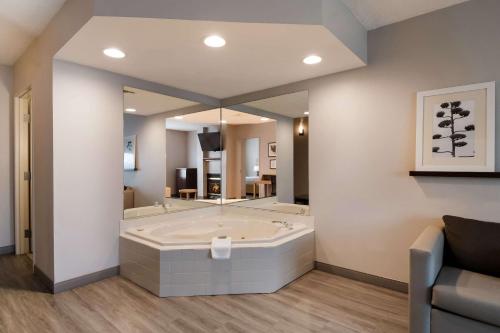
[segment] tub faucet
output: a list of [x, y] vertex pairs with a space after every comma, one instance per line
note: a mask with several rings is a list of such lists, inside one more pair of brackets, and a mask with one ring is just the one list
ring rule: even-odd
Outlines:
[[292, 224], [289, 223], [285, 221], [280, 221], [276, 220], [271, 222], [274, 223], [280, 224], [287, 229], [291, 230], [292, 228]]

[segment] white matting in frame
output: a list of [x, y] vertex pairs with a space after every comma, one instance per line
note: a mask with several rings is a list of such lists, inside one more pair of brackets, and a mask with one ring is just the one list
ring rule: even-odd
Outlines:
[[495, 171], [495, 82], [483, 83], [421, 92], [417, 92], [416, 165], [416, 171], [454, 171], [491, 172]]

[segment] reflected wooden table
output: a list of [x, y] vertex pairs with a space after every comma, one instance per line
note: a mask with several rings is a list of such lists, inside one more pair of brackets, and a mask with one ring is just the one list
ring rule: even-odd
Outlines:
[[[272, 182], [269, 180], [259, 180], [253, 183], [253, 198], [257, 197], [256, 196], [256, 186], [259, 186], [259, 198], [264, 198], [271, 195], [272, 189]], [[264, 190], [260, 189], [262, 184]]]
[[197, 189], [182, 189], [178, 191], [181, 199], [183, 198], [183, 195], [185, 195], [185, 199], [188, 200], [190, 199], [190, 195], [193, 194], [194, 194], [194, 200], [198, 199], [197, 198]]

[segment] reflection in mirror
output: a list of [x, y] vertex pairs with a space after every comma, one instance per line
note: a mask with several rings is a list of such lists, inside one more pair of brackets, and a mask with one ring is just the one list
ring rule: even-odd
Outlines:
[[222, 109], [222, 116], [223, 140], [224, 144], [223, 163], [224, 168], [223, 181], [223, 203], [233, 203], [258, 198], [276, 196], [276, 167], [273, 162], [276, 146], [276, 121], [270, 118], [252, 114], [230, 109]]
[[309, 215], [308, 150], [308, 91], [302, 91], [296, 93], [288, 94], [227, 107], [222, 109], [222, 121], [224, 150], [222, 155], [223, 175], [223, 203], [239, 206], [256, 208], [277, 211], [285, 213], [305, 215]]
[[220, 135], [220, 109], [187, 100], [129, 87], [124, 87], [124, 219], [163, 214], [211, 206], [213, 202], [207, 192], [207, 175], [220, 173], [220, 148], [218, 144]]
[[188, 198], [192, 195], [193, 201], [199, 203], [217, 204], [220, 203], [221, 193], [221, 143], [220, 120], [220, 108], [193, 113], [166, 119], [166, 124], [167, 132], [184, 133], [187, 137], [187, 144], [184, 149], [179, 149], [179, 145], [172, 145], [171, 155], [175, 154], [178, 156], [182, 151], [185, 155], [187, 168], [179, 167], [179, 163], [167, 169], [167, 185], [173, 189], [176, 197], [183, 198]]

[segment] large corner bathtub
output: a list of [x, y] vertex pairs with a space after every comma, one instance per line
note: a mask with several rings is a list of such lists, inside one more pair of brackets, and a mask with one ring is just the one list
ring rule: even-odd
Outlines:
[[188, 221], [177, 223], [168, 224], [160, 223], [152, 226], [130, 228], [125, 233], [151, 242], [160, 245], [209, 245], [213, 237], [226, 236], [232, 238], [233, 244], [260, 244], [271, 243], [304, 230], [306, 226], [302, 224], [295, 224], [287, 228], [282, 224], [280, 220], [265, 220], [261, 219], [244, 217], [216, 216], [199, 221]]
[[[275, 220], [271, 213], [269, 217], [255, 217], [232, 215], [218, 215], [161, 222], [147, 225], [130, 227], [123, 231], [120, 238], [120, 252], [121, 274], [160, 297], [252, 293], [272, 293], [312, 269], [314, 260], [314, 230], [306, 225], [296, 221], [285, 225], [283, 219]], [[227, 236], [232, 238], [231, 258], [226, 260], [213, 260], [210, 253], [211, 238], [220, 236]]]

